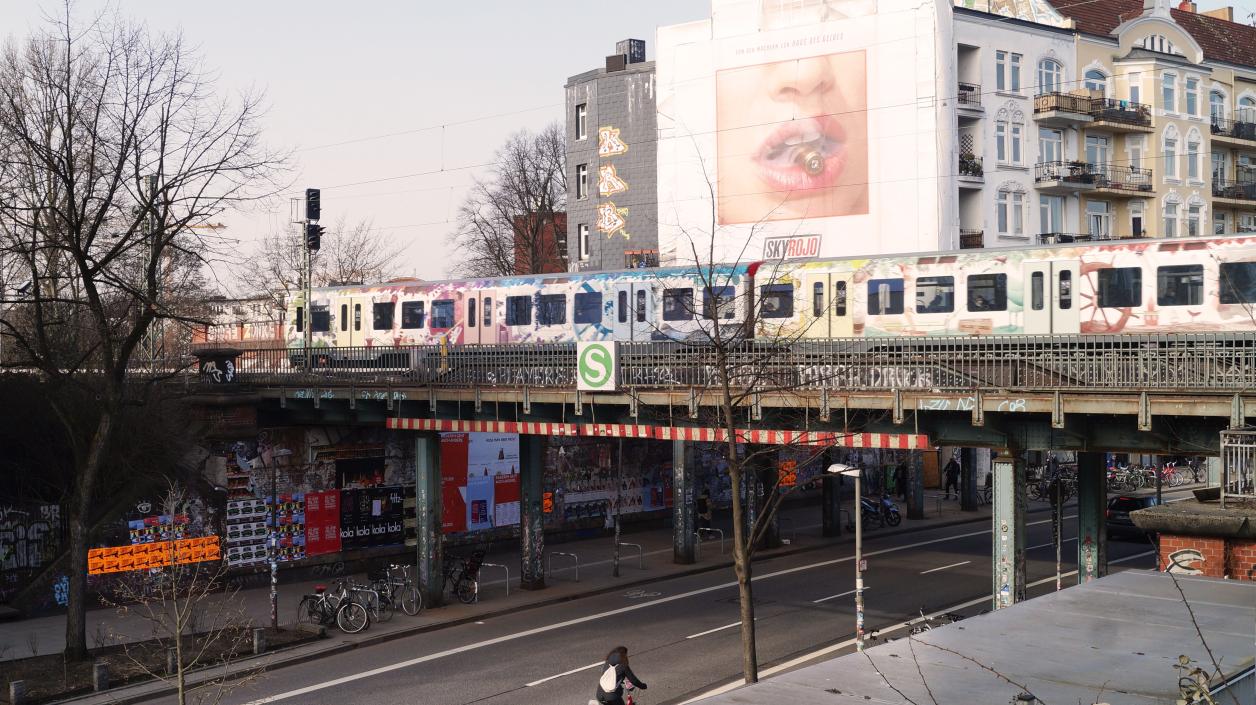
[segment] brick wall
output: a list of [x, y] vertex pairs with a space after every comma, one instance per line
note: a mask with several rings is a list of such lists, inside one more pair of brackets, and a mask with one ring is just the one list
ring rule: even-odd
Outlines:
[[1211, 577], [1247, 580], [1256, 580], [1256, 541], [1242, 539], [1173, 535], [1160, 535], [1159, 564], [1165, 568], [1172, 564], [1171, 555], [1181, 550], [1192, 549], [1202, 554], [1202, 562], [1193, 566], [1206, 576]]

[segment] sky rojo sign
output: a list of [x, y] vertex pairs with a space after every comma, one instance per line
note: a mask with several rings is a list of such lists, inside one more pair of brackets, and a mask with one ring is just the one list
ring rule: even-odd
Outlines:
[[577, 359], [577, 388], [581, 391], [615, 391], [617, 387], [616, 349], [615, 342], [578, 342]]

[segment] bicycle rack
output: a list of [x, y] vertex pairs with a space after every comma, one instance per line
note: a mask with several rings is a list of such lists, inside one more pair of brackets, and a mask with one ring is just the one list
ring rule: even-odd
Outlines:
[[[505, 579], [506, 597], [509, 597], [510, 583], [510, 574], [509, 569], [506, 565], [485, 562], [481, 564], [481, 569], [486, 568], [499, 568], [503, 570], [505, 574]], [[478, 589], [480, 581], [478, 579], [475, 581], [476, 591], [476, 601], [478, 604]]]
[[640, 544], [624, 542], [619, 542], [618, 547], [632, 547], [638, 550], [639, 568], [643, 570], [645, 569], [644, 560], [643, 548]]
[[702, 543], [706, 540], [705, 535], [717, 534], [720, 542], [720, 554], [723, 555], [725, 551], [725, 541], [724, 532], [720, 529], [700, 527], [696, 530], [694, 534], [697, 539], [695, 546], [695, 557], [700, 559], [701, 547]]
[[572, 558], [575, 574], [575, 581], [579, 583], [579, 559], [576, 553], [562, 552], [555, 551], [548, 554], [547, 563], [547, 572], [553, 574], [552, 561], [555, 556], [560, 556]]

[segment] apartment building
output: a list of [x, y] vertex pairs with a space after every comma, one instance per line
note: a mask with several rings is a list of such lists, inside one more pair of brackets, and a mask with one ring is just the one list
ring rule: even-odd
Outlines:
[[1004, 246], [1023, 243], [1256, 232], [1256, 28], [1233, 22], [1232, 9], [1200, 14], [1190, 1], [1173, 6], [1166, 0], [1109, 0], [1079, 3], [1074, 0], [956, 0], [954, 12], [958, 98], [956, 102], [958, 215], [961, 247]]

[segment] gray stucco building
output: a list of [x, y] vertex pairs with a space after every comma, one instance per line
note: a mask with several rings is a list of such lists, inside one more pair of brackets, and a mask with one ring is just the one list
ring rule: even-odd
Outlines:
[[655, 69], [653, 61], [645, 61], [645, 41], [629, 39], [617, 43], [616, 53], [607, 57], [605, 67], [570, 77], [565, 85], [568, 183], [567, 238], [572, 271], [610, 270], [658, 265]]

